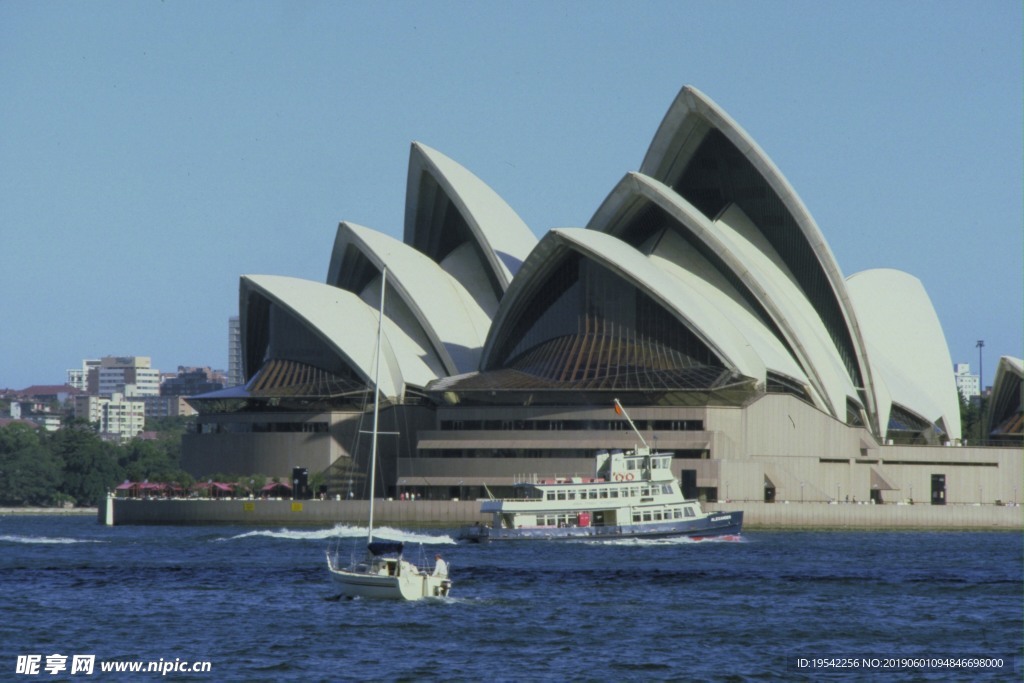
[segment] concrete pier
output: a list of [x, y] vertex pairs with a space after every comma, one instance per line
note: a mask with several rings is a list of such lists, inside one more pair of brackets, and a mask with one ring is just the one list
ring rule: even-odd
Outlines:
[[[917, 529], [1002, 530], [1024, 530], [1024, 511], [1020, 506], [972, 505], [833, 504], [821, 503], [772, 503], [736, 501], [704, 504], [705, 511], [744, 510], [744, 529], [851, 529], [872, 530]], [[225, 500], [161, 499], [146, 500], [109, 498], [98, 507], [98, 522], [109, 525], [194, 525], [207, 524], [274, 525], [291, 526], [302, 525], [365, 524], [368, 513], [368, 501], [229, 499]], [[479, 512], [480, 501], [409, 501], [377, 500], [374, 511], [376, 524], [405, 527], [454, 528], [491, 520]]]

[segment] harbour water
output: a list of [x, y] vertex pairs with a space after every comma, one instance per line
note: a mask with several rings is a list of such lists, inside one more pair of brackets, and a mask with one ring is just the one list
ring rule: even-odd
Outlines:
[[[544, 542], [520, 544], [456, 545], [453, 531], [380, 529], [380, 536], [406, 541], [413, 554], [441, 552], [450, 564], [455, 582], [450, 599], [401, 604], [339, 599], [325, 570], [324, 554], [338, 536], [354, 549], [365, 532], [357, 527], [256, 529], [247, 527], [104, 527], [91, 518], [0, 516], [0, 680], [356, 681], [528, 681], [1021, 680], [1024, 610], [1020, 532], [749, 532], [738, 541]], [[107, 673], [102, 665], [157, 662], [167, 673]], [[72, 662], [92, 655], [93, 672], [72, 671]], [[185, 670], [208, 661], [209, 671]]]

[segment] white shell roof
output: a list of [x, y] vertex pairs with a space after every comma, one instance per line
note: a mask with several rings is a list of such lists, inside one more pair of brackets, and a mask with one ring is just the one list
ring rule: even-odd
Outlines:
[[760, 300], [767, 303], [780, 327], [790, 332], [790, 338], [801, 350], [809, 370], [820, 382], [831, 405], [831, 414], [845, 421], [847, 397], [860, 402], [858, 393], [852, 382], [827, 330], [811, 304], [795, 282], [784, 262], [767, 242], [758, 240], [759, 234], [739, 208], [733, 205], [714, 223], [715, 231], [731, 253], [745, 265], [747, 281], [754, 282]]
[[[242, 275], [240, 283], [240, 297], [243, 302], [242, 311], [246, 310], [244, 302], [252, 292], [257, 292], [276, 305], [288, 310], [295, 318], [302, 321], [359, 376], [371, 387], [373, 382], [378, 320], [377, 311], [351, 292], [313, 281], [291, 277], [272, 275]], [[402, 396], [403, 384], [395, 352], [389, 341], [391, 334], [385, 325], [385, 338], [382, 342], [383, 352], [379, 385], [380, 392], [389, 397]]]
[[464, 167], [443, 154], [421, 143], [414, 142], [411, 149], [408, 175], [404, 241], [410, 244], [416, 243], [413, 234], [420, 199], [416, 192], [419, 187], [419, 177], [423, 172], [431, 175], [463, 216], [487, 261], [486, 266], [493, 271], [505, 290], [520, 266], [537, 242], [537, 238], [512, 208], [492, 189]]
[[[793, 188], [763, 150], [756, 143], [750, 135], [709, 98], [697, 89], [687, 86], [681, 90], [667, 112], [652, 141], [640, 169], [642, 173], [662, 181], [688, 159], [695, 150], [704, 132], [711, 128], [719, 130], [747, 159], [757, 170], [778, 196], [798, 226], [803, 237], [816, 255], [819, 264], [832, 289], [846, 323], [866, 390], [867, 409], [870, 416], [875, 417], [875, 391], [873, 378], [860, 329], [840, 270], [820, 230]], [[827, 389], [834, 404], [838, 396], [838, 387], [830, 385]], [[845, 404], [838, 415], [845, 418]], [[823, 374], [827, 371], [820, 369], [815, 374]], [[853, 397], [860, 401], [858, 393], [854, 392]]]
[[[691, 330], [729, 368], [764, 383], [766, 375], [765, 365], [743, 335], [715, 303], [706, 299], [698, 292], [688, 288], [678, 279], [665, 272], [639, 251], [610, 235], [580, 228], [560, 228], [552, 230], [543, 238], [535, 251], [535, 258], [558, 260], [558, 251], [572, 249], [594, 260], [618, 275], [658, 302]], [[535, 289], [527, 285], [538, 286], [543, 283], [530, 283], [517, 279], [509, 290], [489, 335], [482, 366], [490, 366], [487, 355], [504, 335], [503, 326], [515, 322], [507, 317], [507, 312], [519, 307], [518, 298], [531, 295]]]
[[[855, 274], [848, 279], [847, 285], [860, 320], [876, 372], [884, 382], [892, 401], [934, 422], [944, 424], [950, 439], [958, 439], [961, 435], [959, 396], [952, 370], [953, 365], [941, 326], [930, 299], [920, 281], [907, 273], [892, 269], [874, 269]], [[884, 425], [888, 424], [889, 405], [879, 407], [880, 414], [884, 413]]]
[[387, 267], [389, 289], [398, 295], [412, 320], [403, 320], [395, 301], [386, 301], [386, 313], [411, 336], [425, 337], [419, 345], [428, 344], [431, 349], [421, 349], [420, 353], [437, 355], [443, 368], [436, 368], [438, 375], [463, 373], [476, 369], [491, 319], [464, 286], [421, 252], [387, 235], [353, 223], [343, 222], [338, 227], [329, 273], [329, 280], [333, 280], [348, 247], [355, 248], [380, 271]]
[[[589, 227], [596, 230], [616, 230], [620, 225], [616, 219], [619, 212], [639, 198], [653, 202], [674, 218], [678, 226], [714, 253], [761, 305], [776, 325], [795, 354], [795, 358], [749, 307], [721, 273], [713, 278], [707, 275], [701, 278], [706, 297], [731, 310], [730, 319], [741, 328], [768, 368], [804, 384], [819, 407], [840, 419], [845, 419], [846, 396], [858, 397], [826, 330], [788, 273], [784, 262], [764, 240], [752, 245], [750, 241], [758, 239], [758, 233], [735, 205], [713, 223], [665, 184], [641, 174], [633, 173], [625, 177], [597, 211]], [[691, 250], [679, 248], [671, 258], [679, 271], [693, 270], [699, 266], [704, 272], [715, 271], [711, 264]]]

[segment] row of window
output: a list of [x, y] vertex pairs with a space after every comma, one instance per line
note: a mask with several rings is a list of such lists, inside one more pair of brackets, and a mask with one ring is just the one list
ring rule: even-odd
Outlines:
[[612, 499], [646, 497], [659, 494], [669, 495], [673, 493], [671, 483], [661, 485], [625, 486], [606, 486], [582, 489], [559, 489], [546, 491], [545, 500], [551, 501]]
[[[602, 430], [607, 431], [631, 431], [630, 425], [622, 420], [442, 420], [440, 425], [442, 431], [561, 431], [565, 430], [582, 431]], [[636, 427], [642, 431], [704, 431], [703, 420], [634, 420]]]
[[236, 423], [228, 422], [219, 422], [215, 423], [199, 423], [196, 427], [199, 434], [239, 433], [327, 433], [329, 426], [327, 422], [240, 422]]
[[[686, 518], [695, 518], [696, 515], [693, 508], [689, 506], [663, 509], [635, 511], [632, 516], [632, 523], [637, 524], [648, 522], [655, 522], [679, 520]], [[538, 514], [536, 521], [538, 527], [570, 527], [579, 525], [579, 516], [575, 514]]]
[[[506, 458], [528, 459], [559, 458], [585, 458], [592, 462], [595, 451], [591, 448], [567, 449], [548, 449], [544, 448], [532, 449], [521, 448], [513, 449], [502, 448], [468, 449], [421, 449], [417, 451], [417, 457], [424, 458], [481, 458], [485, 459]], [[708, 452], [704, 450], [676, 450], [675, 455], [675, 460], [696, 459], [708, 459]]]
[[683, 519], [683, 517], [692, 518], [696, 516], [692, 507], [688, 506], [681, 508], [674, 508], [662, 510], [655, 510], [633, 511], [632, 520], [634, 524], [645, 522], [669, 521]]

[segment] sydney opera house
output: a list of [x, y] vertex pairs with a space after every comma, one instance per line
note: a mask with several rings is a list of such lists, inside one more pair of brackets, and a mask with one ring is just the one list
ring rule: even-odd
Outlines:
[[626, 172], [584, 227], [550, 229], [540, 239], [484, 181], [436, 150], [415, 142], [410, 152], [403, 240], [345, 221], [338, 226], [324, 282], [269, 275], [242, 275], [239, 299], [245, 385], [190, 399], [200, 412], [196, 431], [184, 439], [184, 466], [198, 477], [216, 472], [288, 477], [294, 467], [306, 467], [330, 496], [365, 496], [369, 421], [382, 273], [387, 271], [379, 384], [381, 412], [381, 489], [394, 498], [410, 493], [426, 499], [466, 498], [502, 490], [526, 474], [590, 473], [595, 450], [634, 447], [637, 438], [611, 408], [613, 397], [622, 401], [648, 442], [676, 454], [675, 466], [687, 494], [710, 500], [822, 500], [968, 502], [1016, 499], [1021, 473], [1017, 382], [1017, 443], [1005, 448], [974, 448], [961, 433], [959, 399], [943, 329], [920, 281], [905, 272], [884, 268], [844, 276], [821, 230], [784, 176], [750, 136], [705, 94], [687, 86], [673, 100], [637, 171]]

